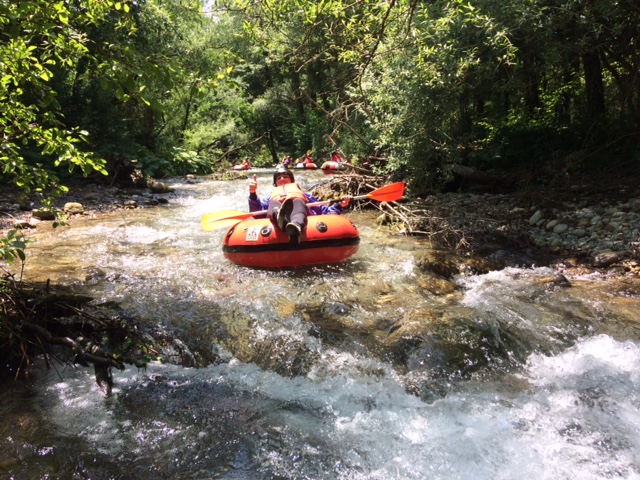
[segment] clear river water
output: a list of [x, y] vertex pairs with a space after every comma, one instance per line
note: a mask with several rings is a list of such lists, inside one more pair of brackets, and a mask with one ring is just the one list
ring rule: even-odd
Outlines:
[[[517, 264], [485, 274], [464, 274], [453, 279], [451, 289], [433, 288], [432, 276], [418, 266], [429, 245], [420, 239], [393, 235], [376, 225], [372, 211], [346, 213], [360, 229], [360, 251], [343, 264], [294, 270], [268, 271], [236, 266], [224, 258], [221, 247], [224, 231], [203, 232], [200, 216], [216, 210], [247, 210], [246, 183], [175, 179], [169, 205], [156, 208], [125, 210], [95, 219], [71, 218], [69, 227], [53, 230], [40, 226], [29, 247], [24, 279], [66, 284], [103, 302], [116, 302], [124, 309], [220, 359], [199, 369], [189, 359], [197, 354], [177, 340], [176, 354], [182, 362], [151, 362], [145, 370], [132, 367], [114, 373], [114, 393], [107, 397], [96, 384], [92, 368], [34, 365], [29, 379], [0, 384], [0, 479], [337, 479], [348, 480], [439, 479], [561, 479], [640, 478], [640, 289], [636, 280], [593, 274], [568, 277], [570, 288], [547, 280], [560, 273], [553, 267]], [[321, 173], [307, 172], [296, 174], [306, 187], [323, 180]], [[270, 172], [261, 172], [259, 194], [269, 192]]]

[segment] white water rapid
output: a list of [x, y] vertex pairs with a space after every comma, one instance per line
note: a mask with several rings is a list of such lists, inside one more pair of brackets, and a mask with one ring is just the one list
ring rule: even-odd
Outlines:
[[[456, 278], [456, 295], [435, 297], [415, 287], [419, 273], [414, 257], [422, 243], [405, 237], [390, 237], [376, 227], [367, 213], [352, 213], [363, 238], [360, 251], [344, 265], [296, 271], [257, 271], [232, 265], [221, 255], [222, 232], [203, 233], [198, 221], [205, 212], [227, 209], [246, 211], [246, 184], [205, 181], [194, 184], [175, 180], [176, 195], [166, 208], [126, 211], [122, 216], [73, 222], [68, 229], [40, 234], [30, 250], [24, 279], [68, 283], [102, 301], [118, 301], [126, 311], [197, 341], [220, 357], [220, 362], [200, 369], [153, 361], [143, 370], [114, 371], [114, 394], [108, 397], [98, 388], [91, 368], [35, 365], [30, 379], [0, 385], [0, 479], [338, 479], [343, 480], [526, 479], [530, 480], [640, 478], [640, 339], [637, 326], [638, 294], [595, 277], [570, 278], [571, 288], [556, 288], [539, 280], [556, 274], [552, 267], [510, 267], [500, 271]], [[322, 177], [307, 172], [299, 176], [308, 184]], [[261, 174], [261, 189], [268, 189], [269, 172]], [[420, 335], [409, 328], [421, 324]]]

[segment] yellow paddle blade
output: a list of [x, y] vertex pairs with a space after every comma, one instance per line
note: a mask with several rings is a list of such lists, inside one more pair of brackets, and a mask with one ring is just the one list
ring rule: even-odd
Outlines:
[[242, 221], [253, 217], [256, 213], [247, 213], [231, 210], [225, 210], [221, 211], [213, 212], [204, 215], [201, 219], [201, 225], [205, 231], [212, 231], [224, 228], [228, 228]]

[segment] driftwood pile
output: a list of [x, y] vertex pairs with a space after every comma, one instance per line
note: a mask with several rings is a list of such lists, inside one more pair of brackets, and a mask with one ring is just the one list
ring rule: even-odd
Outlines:
[[140, 368], [144, 368], [150, 357], [158, 354], [151, 345], [152, 339], [141, 331], [132, 319], [119, 315], [107, 316], [103, 311], [88, 306], [92, 298], [60, 290], [54, 291], [49, 284], [36, 286], [23, 284], [8, 275], [0, 280], [0, 357], [7, 359], [2, 368], [1, 375], [13, 374], [16, 378], [22, 375], [28, 375], [35, 356], [42, 355], [49, 368], [57, 364], [70, 365], [93, 365], [97, 383], [108, 394], [112, 393], [112, 369], [124, 370], [126, 363]]
[[[464, 249], [468, 247], [465, 231], [451, 224], [446, 216], [442, 216], [434, 209], [417, 200], [406, 197], [396, 202], [366, 202], [366, 208], [374, 208], [380, 211], [379, 223], [388, 226], [393, 233], [417, 236], [425, 236], [436, 245], [457, 250]], [[312, 193], [319, 199], [324, 200], [340, 198], [346, 195], [355, 196], [365, 195], [394, 182], [386, 177], [373, 175], [350, 173], [333, 177], [330, 182], [325, 183], [314, 189]], [[361, 208], [362, 203], [353, 206], [353, 208]]]

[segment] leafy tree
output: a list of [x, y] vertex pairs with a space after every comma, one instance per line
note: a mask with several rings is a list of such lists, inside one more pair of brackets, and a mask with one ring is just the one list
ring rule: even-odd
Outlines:
[[[114, 172], [119, 162], [126, 158], [152, 160], [146, 164], [150, 170], [164, 171], [159, 165], [185, 164], [185, 155], [168, 148], [163, 152], [158, 146], [162, 133], [158, 120], [164, 111], [163, 103], [172, 92], [175, 78], [183, 74], [173, 49], [195, 22], [202, 18], [200, 2], [145, 1], [141, 2], [90, 0], [75, 3], [35, 1], [26, 2], [1, 2], [0, 7], [0, 55], [2, 59], [0, 70], [0, 125], [3, 135], [0, 157], [4, 182], [12, 182], [27, 192], [48, 190], [54, 195], [64, 190], [59, 177], [66, 173], [57, 167], [67, 165], [69, 173]], [[167, 152], [170, 158], [163, 163], [162, 154]], [[163, 173], [171, 173], [178, 169], [166, 168]]]
[[356, 2], [351, 4], [335, 1], [318, 2], [276, 1], [244, 2], [247, 31], [254, 43], [262, 48], [267, 77], [264, 83], [271, 93], [263, 95], [280, 113], [274, 127], [274, 136], [277, 143], [301, 153], [310, 148], [317, 154], [324, 154], [334, 147], [326, 135], [339, 139], [350, 135], [359, 141], [361, 149], [370, 150], [371, 146], [352, 124], [359, 120], [351, 115], [355, 110], [346, 95], [346, 88], [356, 83], [361, 73], [356, 62], [364, 58], [360, 54], [364, 52], [374, 53], [380, 36], [384, 31], [384, 18], [395, 2], [388, 5], [370, 1]]
[[89, 51], [78, 71], [72, 73], [72, 88], [65, 97], [63, 107], [66, 114], [80, 119], [87, 129], [93, 132], [91, 148], [108, 160], [108, 170], [113, 174], [124, 160], [135, 159], [146, 175], [163, 175], [179, 173], [180, 165], [185, 165], [184, 154], [173, 150], [175, 142], [167, 146], [163, 117], [167, 114], [166, 103], [173, 93], [178, 80], [186, 74], [181, 66], [182, 53], [179, 48], [186, 33], [202, 18], [200, 2], [194, 1], [176, 2], [160, 0], [148, 0], [132, 4], [127, 17], [127, 28], [120, 28], [112, 22], [104, 21], [87, 30]]
[[[0, 113], [0, 128], [3, 133], [0, 150], [3, 177], [26, 191], [41, 190], [50, 185], [61, 189], [50, 167], [65, 164], [72, 170], [78, 168], [85, 173], [95, 170], [104, 173], [104, 163], [79, 147], [87, 133], [78, 126], [68, 126], [63, 122], [57, 92], [52, 86], [52, 81], [58, 69], [74, 67], [87, 52], [86, 37], [82, 32], [83, 27], [104, 17], [110, 11], [103, 2], [93, 1], [87, 2], [86, 9], [71, 9], [63, 2], [52, 3], [44, 0], [36, 0], [28, 2], [0, 2]], [[45, 164], [48, 158], [53, 165]]]
[[172, 175], [188, 171], [205, 172], [249, 153], [264, 164], [271, 164], [284, 154], [298, 155], [310, 148], [319, 157], [339, 145], [350, 154], [362, 157], [382, 150], [388, 160], [383, 170], [412, 175], [423, 185], [437, 185], [447, 178], [447, 163], [461, 163], [485, 169], [505, 169], [535, 165], [552, 157], [563, 170], [572, 152], [583, 150], [587, 158], [602, 145], [616, 145], [621, 155], [637, 149], [638, 97], [638, 9], [628, 0], [532, 1], [400, 0], [347, 2], [336, 0], [218, 0], [213, 2], [160, 0], [130, 2], [87, 0], [74, 5], [38, 1], [0, 4], [2, 71], [3, 176], [31, 190], [58, 183], [52, 168], [63, 163], [82, 171], [108, 171], [120, 157], [137, 159], [148, 175]]
[[435, 185], [447, 179], [446, 163], [462, 163], [485, 169], [530, 168], [532, 174], [541, 173], [537, 166], [548, 162], [557, 172], [569, 168], [578, 150], [593, 158], [603, 144], [619, 144], [618, 152], [632, 155], [638, 144], [637, 83], [632, 81], [638, 70], [638, 9], [629, 1], [606, 2], [599, 0], [561, 2], [552, 0], [530, 2], [481, 0], [470, 2], [462, 0], [359, 2], [286, 0], [285, 1], [237, 2], [244, 8], [248, 34], [263, 50], [269, 74], [268, 89], [273, 93], [262, 97], [271, 105], [288, 105], [288, 115], [278, 120], [285, 127], [275, 135], [281, 144], [312, 142], [315, 148], [321, 146], [327, 132], [359, 141], [363, 152], [376, 148], [388, 153], [387, 171], [411, 173], [419, 183]]
[[236, 64], [241, 63], [236, 55], [238, 40], [234, 35], [242, 29], [233, 16], [210, 16], [193, 19], [188, 29], [183, 29], [182, 39], [173, 47], [180, 58], [180, 74], [177, 78], [174, 87], [164, 101], [166, 112], [163, 117], [162, 136], [164, 144], [170, 147], [177, 145], [207, 159], [210, 168], [225, 158], [225, 154], [248, 142], [246, 123], [252, 115], [249, 100], [242, 95], [241, 80], [230, 78]]

